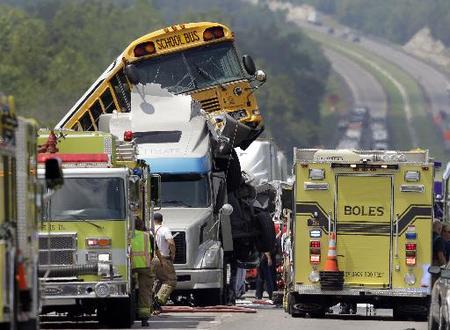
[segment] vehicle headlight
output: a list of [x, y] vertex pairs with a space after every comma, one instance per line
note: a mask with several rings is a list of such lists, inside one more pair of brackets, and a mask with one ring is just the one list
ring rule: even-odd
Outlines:
[[312, 180], [323, 180], [325, 178], [325, 174], [324, 169], [310, 169], [309, 172], [309, 178]]
[[406, 284], [410, 285], [414, 285], [416, 282], [416, 278], [414, 274], [409, 272], [404, 276], [404, 280]]
[[202, 261], [202, 268], [217, 268], [219, 267], [220, 255], [221, 248], [220, 244], [215, 244], [205, 251]]
[[309, 275], [309, 280], [313, 283], [318, 283], [320, 280], [320, 275], [318, 271], [317, 270], [313, 270]]
[[420, 179], [420, 172], [416, 171], [406, 171], [404, 177], [405, 181], [410, 182], [418, 182]]
[[110, 290], [108, 284], [101, 282], [96, 284], [94, 290], [97, 296], [101, 298], [104, 298], [110, 295]]
[[111, 254], [109, 253], [102, 253], [98, 254], [98, 261], [100, 262], [104, 262], [104, 263], [112, 261], [111, 260]]

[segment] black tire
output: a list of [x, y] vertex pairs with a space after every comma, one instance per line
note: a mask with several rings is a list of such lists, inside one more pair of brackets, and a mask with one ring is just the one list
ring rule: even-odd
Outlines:
[[222, 303], [223, 296], [222, 295], [221, 289], [200, 289], [202, 290], [198, 290], [194, 293], [194, 297], [196, 305], [197, 306], [210, 306], [221, 305]]
[[18, 322], [18, 330], [35, 330], [39, 329], [37, 319], [33, 318], [32, 318], [27, 321], [22, 322]]
[[292, 293], [288, 293], [288, 305], [287, 310], [288, 308], [288, 313], [294, 318], [304, 317], [305, 315], [305, 314], [295, 309], [294, 306], [297, 303], [295, 295]]
[[100, 324], [104, 325], [109, 328], [130, 328], [134, 323], [136, 315], [136, 311], [135, 298], [133, 294], [130, 298], [115, 298], [105, 299], [100, 305], [97, 310], [97, 317]]
[[255, 241], [255, 246], [259, 252], [269, 252], [274, 251], [275, 247], [275, 238], [276, 236], [274, 224], [268, 212], [258, 211], [255, 216], [255, 219], [260, 233], [259, 234]]

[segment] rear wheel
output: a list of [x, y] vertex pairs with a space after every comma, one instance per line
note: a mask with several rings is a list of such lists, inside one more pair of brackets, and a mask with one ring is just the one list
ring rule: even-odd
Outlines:
[[295, 308], [295, 306], [297, 303], [295, 294], [289, 292], [287, 300], [288, 298], [287, 304], [289, 305], [287, 306], [288, 312], [293, 318], [303, 317], [306, 315]]
[[410, 304], [396, 304], [393, 309], [393, 316], [395, 320], [412, 321], [426, 321], [428, 314], [428, 309], [422, 305]]

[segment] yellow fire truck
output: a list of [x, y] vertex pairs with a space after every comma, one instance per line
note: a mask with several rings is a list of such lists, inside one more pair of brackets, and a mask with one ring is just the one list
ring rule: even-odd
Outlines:
[[[285, 310], [294, 316], [312, 315], [320, 316], [338, 303], [355, 305], [359, 303], [373, 304], [375, 308], [392, 308], [396, 319], [411, 316], [426, 316], [429, 302], [431, 280], [427, 271], [432, 259], [432, 237], [434, 164], [425, 150], [403, 151], [364, 151], [340, 150], [296, 149], [294, 153], [295, 195], [296, 206], [291, 238], [292, 242], [293, 264], [291, 280], [285, 298]], [[329, 237], [336, 235], [337, 273], [343, 272], [344, 286], [329, 287], [329, 273], [322, 273], [328, 255]]]
[[[134, 220], [138, 217], [144, 220], [149, 229], [154, 201], [150, 201], [151, 179], [148, 166], [144, 162], [135, 160], [135, 146], [133, 141], [119, 140], [110, 134], [101, 132], [41, 131], [39, 139], [40, 147], [38, 158], [39, 163], [43, 162], [49, 157], [57, 156], [62, 162], [64, 181], [64, 187], [51, 196], [45, 206], [44, 219], [39, 236], [39, 273], [43, 303], [43, 313], [54, 312], [68, 312], [73, 315], [92, 314], [96, 313], [100, 323], [113, 327], [130, 327], [135, 319], [135, 303], [134, 288], [131, 277], [130, 258], [131, 239], [134, 232]], [[44, 174], [39, 171], [39, 178]], [[154, 198], [158, 195], [155, 189]]]
[[38, 324], [39, 297], [37, 275], [37, 264], [38, 256], [36, 242], [40, 207], [41, 189], [36, 177], [36, 145], [37, 126], [35, 121], [16, 117], [12, 97], [0, 97], [0, 250], [0, 329], [36, 329]]

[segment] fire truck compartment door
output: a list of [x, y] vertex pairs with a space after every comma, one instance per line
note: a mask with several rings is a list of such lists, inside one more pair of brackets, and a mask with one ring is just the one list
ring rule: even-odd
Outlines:
[[338, 263], [340, 270], [345, 272], [345, 286], [355, 287], [389, 288], [391, 276], [391, 243], [392, 207], [392, 180], [390, 176], [340, 175], [337, 178], [337, 200], [336, 208], [337, 242]]

